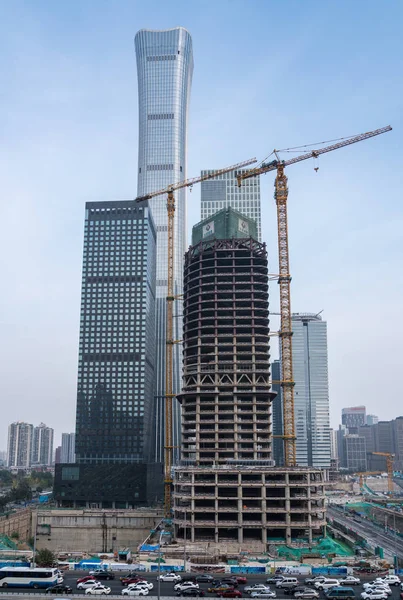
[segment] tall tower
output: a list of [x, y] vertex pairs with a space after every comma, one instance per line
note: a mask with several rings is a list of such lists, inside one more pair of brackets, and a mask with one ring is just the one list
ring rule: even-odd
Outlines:
[[327, 323], [318, 315], [307, 313], [294, 313], [292, 317], [293, 345], [292, 351], [295, 387], [295, 418], [297, 461], [298, 466], [311, 466], [319, 468], [330, 468], [330, 437], [327, 335]]
[[[259, 176], [244, 180], [242, 186], [238, 187], [237, 179], [234, 172], [231, 172], [219, 175], [215, 178], [201, 183], [201, 219], [203, 220], [211, 216], [221, 209], [231, 207], [256, 222], [257, 228], [257, 240], [261, 241], [261, 212], [260, 189], [260, 178]], [[203, 170], [200, 175], [213, 174], [214, 170]], [[245, 172], [241, 168], [238, 173]]]
[[23, 422], [15, 422], [10, 424], [8, 430], [7, 464], [8, 467], [30, 467], [32, 460], [33, 435], [34, 429], [33, 425]]
[[33, 437], [32, 462], [33, 464], [46, 465], [51, 465], [53, 461], [53, 446], [54, 430], [42, 423], [39, 426], [34, 428]]
[[257, 230], [255, 222], [229, 207], [193, 227], [192, 244], [185, 256], [183, 389], [179, 397], [182, 404], [182, 458], [180, 466], [175, 467], [174, 492], [174, 520], [176, 537], [186, 536], [191, 542], [208, 541], [210, 546], [220, 547], [223, 541], [232, 552], [241, 547], [257, 551], [267, 550], [268, 545], [281, 538], [289, 544], [303, 538], [311, 543], [315, 537], [323, 535], [325, 522], [324, 509], [324, 491], [321, 472], [313, 469], [276, 469], [272, 457], [271, 404], [274, 394], [270, 388], [268, 265], [266, 246], [255, 239]]
[[[135, 41], [138, 81], [139, 113], [138, 196], [144, 195], [186, 178], [187, 166], [187, 126], [189, 101], [193, 70], [193, 56], [191, 36], [183, 27], [161, 31], [141, 30], [136, 34]], [[163, 462], [164, 446], [166, 323], [167, 271], [167, 218], [166, 199], [162, 196], [151, 200], [150, 205], [156, 226], [157, 241], [156, 294], [156, 368], [154, 392], [155, 402], [155, 422], [156, 430], [154, 454], [156, 462]], [[176, 193], [174, 277], [174, 293], [180, 296], [183, 292], [183, 257], [186, 250], [186, 192], [184, 188]], [[173, 380], [174, 392], [178, 393], [181, 388], [181, 371], [182, 347], [177, 343], [174, 348], [173, 367]], [[178, 448], [180, 441], [180, 406], [175, 399], [173, 405], [173, 445]], [[175, 340], [182, 340], [182, 303], [177, 301], [176, 316], [174, 326]], [[174, 449], [174, 462], [178, 457], [178, 450]]]

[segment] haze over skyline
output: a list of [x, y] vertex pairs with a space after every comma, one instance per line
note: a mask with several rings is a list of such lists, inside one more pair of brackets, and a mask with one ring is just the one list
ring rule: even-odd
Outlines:
[[[36, 424], [42, 421], [55, 429], [55, 447], [60, 443], [61, 433], [75, 431], [75, 418], [84, 210], [86, 201], [130, 199], [136, 197], [138, 134], [137, 83], [134, 37], [140, 28], [163, 29], [181, 25], [192, 35], [195, 65], [190, 106], [188, 150], [188, 177], [198, 176], [203, 169], [217, 169], [255, 156], [260, 160], [276, 149], [343, 137], [392, 124], [392, 132], [321, 157], [317, 166], [310, 160], [289, 168], [289, 225], [293, 312], [320, 312], [328, 324], [328, 335], [331, 426], [338, 425], [342, 407], [365, 404], [368, 412], [388, 420], [401, 414], [400, 380], [402, 320], [398, 318], [403, 289], [402, 262], [403, 209], [401, 199], [403, 64], [401, 37], [403, 5], [395, 0], [382, 5], [374, 1], [323, 3], [318, 0], [289, 0], [281, 5], [267, 0], [176, 1], [172, 3], [93, 0], [54, 4], [44, 0], [33, 2], [17, 0], [0, 6], [2, 91], [0, 95], [0, 166], [3, 226], [0, 240], [3, 281], [1, 299], [0, 397], [3, 405], [0, 448], [6, 449], [8, 423], [18, 420]], [[270, 272], [277, 273], [277, 236], [272, 173], [261, 177], [262, 239], [268, 243]], [[200, 220], [200, 185], [188, 197], [188, 242], [192, 225]], [[278, 312], [278, 285], [271, 284], [270, 309]], [[278, 357], [277, 340], [272, 337], [272, 359]], [[278, 320], [272, 317], [272, 328], [278, 329]]]

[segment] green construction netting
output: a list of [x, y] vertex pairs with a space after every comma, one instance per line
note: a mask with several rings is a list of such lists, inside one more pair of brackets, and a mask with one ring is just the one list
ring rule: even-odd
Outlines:
[[0, 535], [0, 549], [3, 550], [9, 550], [7, 549], [17, 550], [17, 546], [8, 536], [1, 534]]
[[292, 560], [300, 560], [301, 555], [317, 554], [326, 555], [334, 553], [337, 556], [352, 556], [354, 553], [352, 549], [341, 541], [327, 537], [322, 539], [316, 544], [309, 547], [293, 548], [285, 546], [276, 546], [279, 558], [284, 558]]

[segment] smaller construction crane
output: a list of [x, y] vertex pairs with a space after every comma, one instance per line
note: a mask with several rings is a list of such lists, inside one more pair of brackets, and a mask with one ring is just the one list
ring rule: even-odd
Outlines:
[[176, 394], [173, 393], [173, 347], [179, 340], [174, 340], [173, 331], [173, 303], [178, 298], [174, 294], [174, 237], [175, 191], [187, 187], [191, 188], [195, 184], [241, 168], [257, 162], [256, 157], [237, 164], [197, 177], [177, 182], [162, 189], [136, 198], [136, 202], [148, 200], [158, 196], [167, 194], [167, 202], [168, 224], [167, 228], [168, 238], [167, 258], [168, 262], [167, 280], [166, 355], [165, 409], [165, 433], [164, 456], [164, 515], [168, 520], [171, 516], [171, 503], [173, 438], [172, 433], [172, 401]]
[[358, 472], [354, 474], [359, 476], [359, 481], [360, 489], [363, 490], [364, 482], [364, 478], [368, 477], [366, 476], [377, 475], [381, 475], [382, 473], [382, 471], [367, 471], [363, 472]]
[[370, 454], [385, 457], [386, 459], [386, 470], [388, 477], [388, 494], [392, 495], [394, 490], [393, 489], [393, 464], [395, 456], [395, 455], [391, 453], [381, 452], [370, 452]]

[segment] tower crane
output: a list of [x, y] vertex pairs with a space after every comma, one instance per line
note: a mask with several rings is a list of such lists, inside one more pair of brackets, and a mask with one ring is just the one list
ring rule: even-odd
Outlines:
[[244, 179], [267, 173], [271, 171], [277, 171], [274, 196], [276, 201], [277, 211], [278, 244], [279, 264], [279, 276], [281, 325], [279, 334], [281, 347], [283, 406], [284, 421], [283, 436], [285, 448], [285, 466], [294, 466], [296, 462], [296, 444], [294, 414], [294, 387], [292, 357], [292, 314], [291, 309], [289, 255], [288, 232], [287, 200], [288, 196], [287, 179], [285, 172], [285, 167], [310, 158], [317, 158], [323, 154], [367, 139], [391, 131], [392, 127], [388, 126], [383, 128], [347, 138], [328, 146], [310, 151], [286, 161], [280, 160], [278, 151], [274, 150], [275, 160], [237, 175], [238, 185], [241, 186]]
[[386, 463], [388, 479], [388, 492], [391, 496], [393, 493], [393, 463], [395, 455], [391, 453], [381, 452], [372, 452], [369, 454], [385, 457], [386, 459]]
[[179, 297], [174, 295], [174, 225], [175, 203], [174, 191], [188, 187], [192, 188], [193, 185], [257, 162], [256, 157], [202, 176], [177, 182], [162, 189], [136, 198], [136, 202], [148, 200], [158, 196], [167, 194], [168, 238], [167, 258], [168, 262], [167, 287], [166, 361], [165, 402], [165, 433], [164, 456], [164, 513], [166, 518], [170, 518], [171, 514], [172, 460], [173, 447], [172, 430], [172, 399], [176, 396], [173, 392], [173, 345], [179, 342], [173, 339], [173, 302]]

